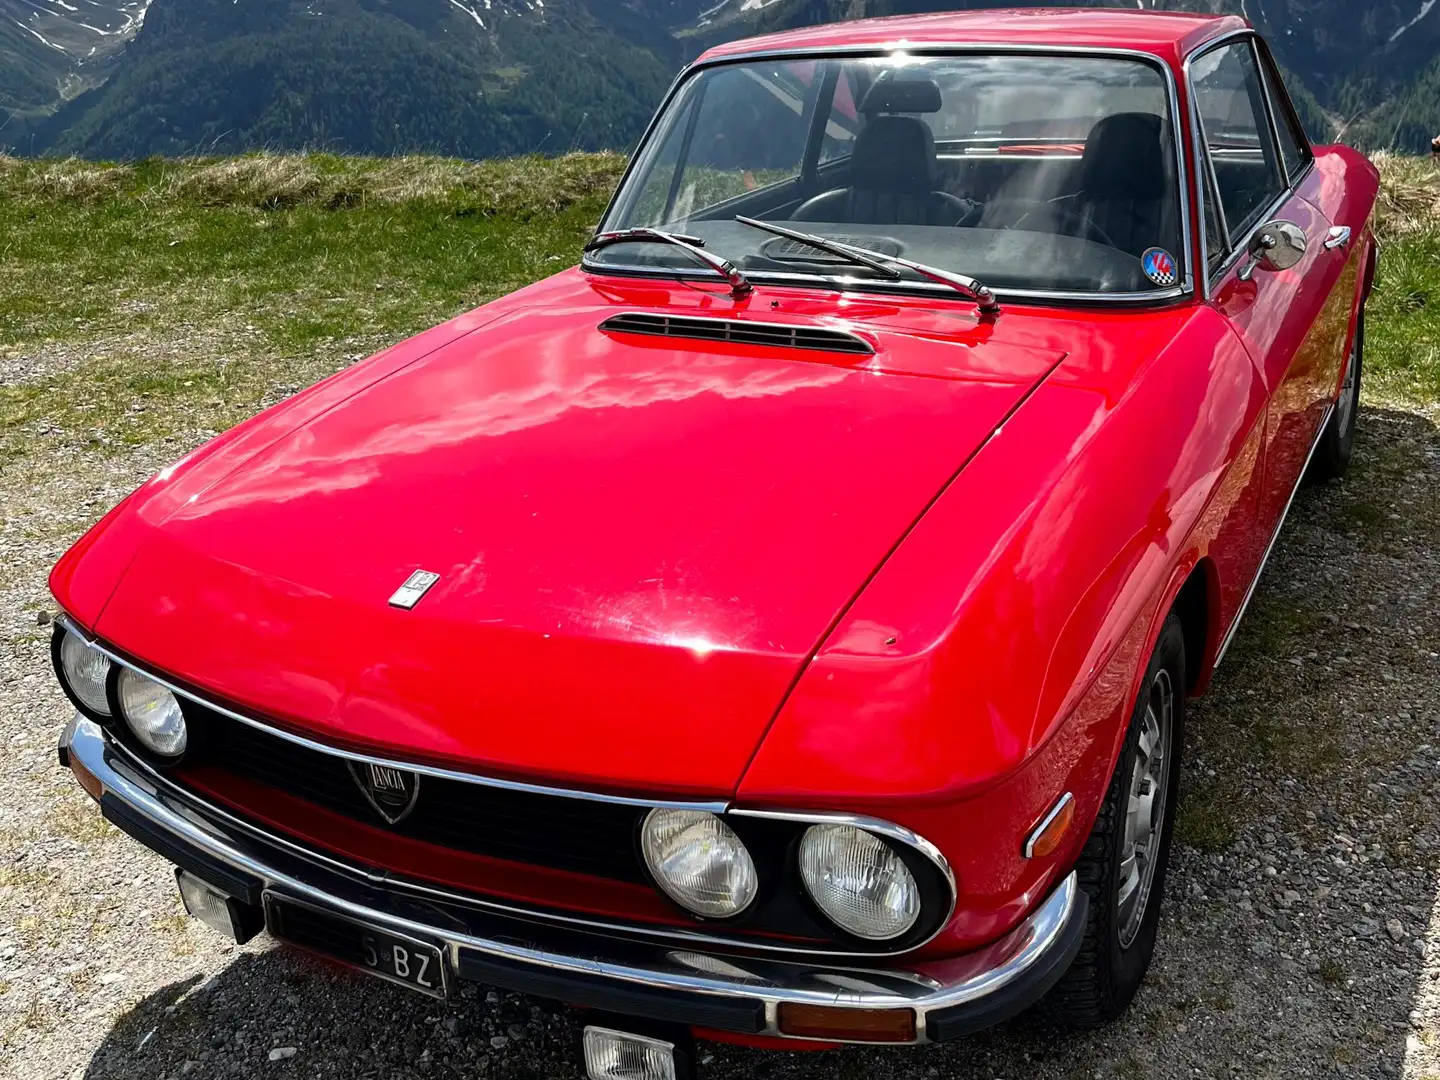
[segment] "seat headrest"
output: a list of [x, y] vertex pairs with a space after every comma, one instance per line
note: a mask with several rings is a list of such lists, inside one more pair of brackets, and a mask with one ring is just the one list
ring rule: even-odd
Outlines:
[[856, 139], [851, 161], [851, 187], [901, 193], [927, 193], [934, 189], [938, 163], [933, 133], [925, 122], [915, 117], [882, 115], [870, 118]]
[[937, 83], [931, 80], [895, 78], [882, 75], [868, 90], [861, 102], [860, 111], [866, 115], [884, 114], [929, 114], [941, 112], [943, 104], [941, 92]]
[[1164, 150], [1161, 137], [1162, 121], [1158, 115], [1142, 113], [1122, 113], [1107, 117], [1096, 124], [1087, 137], [1082, 164], [1082, 186], [1087, 195], [1100, 198], [1125, 196], [1137, 199], [1153, 199], [1165, 195], [1167, 186]]

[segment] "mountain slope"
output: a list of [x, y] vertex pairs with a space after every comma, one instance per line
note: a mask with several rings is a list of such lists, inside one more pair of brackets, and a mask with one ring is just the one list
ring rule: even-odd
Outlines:
[[19, 0], [0, 0], [0, 105], [28, 112], [43, 112], [64, 99], [101, 82], [108, 76], [112, 61], [141, 27], [152, 0]]
[[604, 5], [603, 17], [579, 0], [552, 0], [549, 5], [475, 0], [211, 0], [154, 0], [142, 35], [130, 46], [109, 82], [71, 102], [36, 131], [48, 151], [109, 158], [302, 146], [356, 153], [389, 153], [416, 150], [475, 157], [622, 145], [637, 137], [680, 59], [672, 39], [624, 6]]
[[[980, 0], [0, 0], [0, 149], [113, 158], [301, 147], [379, 154], [415, 150], [474, 157], [632, 146], [680, 64], [716, 41], [839, 19], [995, 6]], [[1372, 0], [1360, 11], [1353, 0], [1141, 0], [1146, 6], [1207, 11], [1236, 10], [1250, 17], [1273, 44], [1312, 136], [1324, 142], [1340, 137], [1362, 146], [1422, 150], [1440, 127], [1440, 1]], [[1137, 0], [1090, 0], [1092, 6], [1131, 6]]]

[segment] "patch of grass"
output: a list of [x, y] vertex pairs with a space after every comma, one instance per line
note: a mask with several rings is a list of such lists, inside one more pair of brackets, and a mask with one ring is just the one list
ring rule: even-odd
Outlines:
[[1341, 510], [1342, 516], [1348, 524], [1357, 530], [1367, 532], [1376, 532], [1384, 530], [1388, 517], [1386, 511], [1372, 502], [1362, 499], [1358, 499], [1347, 504]]
[[1322, 980], [1327, 986], [1338, 987], [1343, 984], [1345, 977], [1345, 971], [1339, 963], [1332, 959], [1325, 959], [1320, 962], [1319, 973]]
[[144, 162], [134, 166], [0, 159], [0, 360], [56, 343], [92, 344], [82, 362], [38, 381], [0, 386], [0, 461], [27, 453], [39, 431], [84, 446], [124, 448], [203, 428], [221, 430], [353, 360], [572, 264], [602, 211], [624, 162], [617, 154], [477, 163], [430, 158], [362, 159], [320, 155], [253, 155], [242, 158]]
[[1234, 841], [1241, 823], [1244, 804], [1237, 784], [1229, 777], [1218, 777], [1190, 785], [1183, 793], [1178, 805], [1174, 841], [1205, 853], [1227, 851]]

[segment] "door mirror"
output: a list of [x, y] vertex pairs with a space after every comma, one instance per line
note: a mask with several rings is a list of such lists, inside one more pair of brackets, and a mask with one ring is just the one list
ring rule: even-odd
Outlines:
[[1303, 230], [1296, 224], [1283, 220], [1275, 220], [1262, 225], [1255, 232], [1249, 246], [1250, 260], [1239, 272], [1240, 281], [1250, 281], [1257, 269], [1276, 272], [1290, 269], [1299, 263], [1307, 250], [1307, 241]]

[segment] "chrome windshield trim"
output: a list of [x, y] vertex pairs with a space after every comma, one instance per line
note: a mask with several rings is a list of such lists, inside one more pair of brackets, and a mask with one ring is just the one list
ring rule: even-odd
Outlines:
[[[846, 275], [795, 274], [776, 271], [751, 271], [746, 275], [755, 284], [804, 287], [873, 293], [893, 293], [955, 299], [957, 306], [964, 307], [971, 303], [951, 288], [926, 281], [884, 280]], [[1142, 304], [1172, 301], [1188, 295], [1194, 290], [1187, 285], [1162, 290], [1100, 294], [1096, 293], [1016, 289], [997, 287], [992, 290], [996, 298], [1023, 301], [1087, 304]], [[653, 266], [606, 264], [599, 268], [583, 267], [588, 272], [619, 277], [666, 278], [702, 282], [716, 281], [710, 276], [679, 268], [659, 270]]]
[[61, 614], [57, 621], [116, 664], [150, 678], [175, 694], [231, 719], [303, 748], [360, 763], [372, 764], [432, 777], [523, 793], [584, 800], [643, 808], [658, 808], [692, 810], [721, 814], [729, 807], [728, 801], [648, 799], [510, 780], [341, 749], [255, 719], [175, 683], [163, 674], [133, 661], [115, 651], [81, 627], [68, 614]]
[[[165, 834], [260, 882], [263, 889], [321, 906], [339, 915], [408, 936], [439, 943], [457, 970], [463, 950], [585, 978], [603, 977], [634, 986], [764, 1000], [767, 1035], [784, 1037], [778, 1026], [778, 1005], [791, 1002], [860, 1009], [913, 1008], [917, 1015], [916, 1043], [928, 1041], [926, 1019], [930, 1014], [985, 998], [1014, 983], [1058, 945], [1083, 899], [1074, 872], [1060, 879], [1015, 928], [992, 944], [954, 958], [918, 963], [909, 968], [830, 966], [818, 958], [787, 961], [725, 954], [712, 958], [724, 964], [698, 965], [662, 945], [640, 962], [557, 950], [541, 941], [538, 927], [521, 942], [506, 936], [479, 936], [470, 926], [436, 918], [437, 926], [332, 893], [316, 884], [280, 870], [241, 849], [222, 831], [170, 804], [146, 780], [107, 758], [105, 736], [94, 722], [78, 717], [67, 730], [66, 744], [74, 759], [101, 782], [107, 794]], [[604, 950], [604, 937], [599, 937], [595, 948]]]
[[720, 947], [760, 956], [814, 955], [832, 959], [886, 960], [912, 953], [940, 934], [953, 915], [957, 892], [949, 864], [932, 844], [902, 827], [878, 819], [821, 813], [746, 811], [745, 816], [819, 823], [830, 821], [853, 824], [909, 843], [940, 866], [951, 887], [950, 909], [930, 937], [899, 950], [854, 951], [810, 942], [803, 946], [778, 945], [763, 939], [728, 937], [700, 931], [576, 916], [557, 911], [501, 902], [478, 894], [433, 885], [384, 871], [357, 865], [257, 825], [198, 794], [180, 786], [124, 744], [107, 737], [102, 726], [78, 713], [67, 728], [67, 741], [78, 732], [98, 738], [107, 753], [123, 760], [123, 764], [110, 759], [113, 766], [133, 773], [132, 782], [144, 783], [153, 795], [163, 795], [186, 804], [261, 843], [283, 850], [298, 858], [371, 885], [381, 884], [396, 891], [507, 915], [636, 939], [699, 947]]
[[[898, 51], [914, 57], [972, 54], [1079, 56], [1140, 61], [1160, 71], [1168, 101], [1182, 236], [1184, 276], [1177, 287], [1162, 292], [1112, 293], [993, 289], [995, 296], [1015, 300], [1058, 301], [1068, 303], [1132, 303], [1140, 299], [1151, 302], [1177, 299], [1198, 292], [1194, 275], [1195, 237], [1189, 200], [1190, 186], [1178, 87], [1173, 69], [1159, 53], [1135, 49], [1081, 46], [1008, 45], [1001, 43], [966, 43], [913, 45], [901, 40], [890, 44], [748, 51], [701, 59], [681, 72], [658, 108], [624, 171], [601, 219], [602, 227], [610, 220], [645, 148], [678, 93], [689, 79], [714, 67], [778, 59], [802, 60], [894, 55]], [[599, 274], [619, 273], [647, 277], [693, 277], [654, 267], [618, 267], [582, 258], [581, 267], [587, 272]], [[766, 274], [747, 269], [746, 274], [755, 282], [822, 284], [837, 279], [814, 275]], [[857, 278], [847, 279], [847, 286], [862, 291], [878, 291], [873, 280]], [[950, 290], [933, 288], [927, 290], [941, 295]]]

